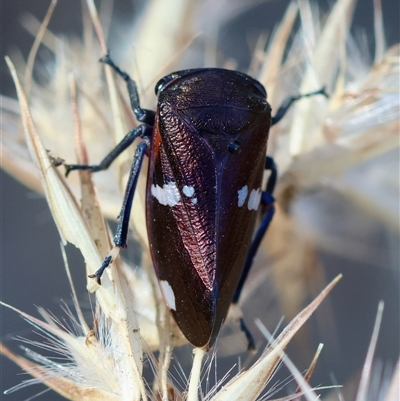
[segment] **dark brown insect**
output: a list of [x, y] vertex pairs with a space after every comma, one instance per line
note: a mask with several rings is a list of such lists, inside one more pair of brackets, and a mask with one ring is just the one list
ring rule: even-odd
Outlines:
[[[214, 343], [232, 302], [237, 302], [244, 282], [261, 239], [274, 213], [272, 192], [276, 179], [276, 168], [271, 158], [266, 157], [267, 141], [270, 127], [281, 119], [293, 101], [315, 94], [325, 94], [323, 89], [311, 94], [289, 98], [272, 118], [264, 87], [256, 80], [241, 72], [211, 68], [179, 71], [165, 77], [156, 84], [158, 103], [156, 113], [141, 108], [135, 82], [106, 56], [102, 61], [110, 65], [127, 82], [132, 108], [138, 120], [144, 124], [132, 130], [100, 164], [93, 166], [67, 165], [67, 172], [76, 169], [103, 170], [138, 137], [143, 138], [136, 150], [114, 241], [116, 248], [126, 247], [129, 216], [139, 172], [145, 153], [150, 157], [147, 183], [146, 216], [151, 255], [165, 301], [181, 331], [194, 346], [209, 349]], [[259, 204], [264, 203], [264, 213], [260, 227], [253, 238]], [[99, 282], [105, 268], [110, 264], [114, 254], [112, 250], [95, 276]], [[272, 171], [266, 188], [262, 189], [263, 172], [266, 168]]]

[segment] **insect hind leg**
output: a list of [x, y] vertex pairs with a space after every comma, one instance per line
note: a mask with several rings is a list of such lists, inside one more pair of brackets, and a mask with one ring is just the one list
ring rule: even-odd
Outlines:
[[252, 265], [256, 253], [273, 217], [275, 210], [274, 204], [275, 200], [272, 194], [276, 184], [277, 176], [277, 167], [272, 157], [266, 156], [265, 169], [271, 172], [266, 185], [266, 190], [262, 192], [261, 202], [265, 209], [265, 213], [261, 221], [260, 225], [252, 242], [239, 283], [232, 301], [234, 303], [238, 303], [239, 298], [245, 282]]
[[[232, 301], [232, 307], [236, 306], [249, 272], [252, 266], [253, 261], [261, 242], [268, 228], [274, 214], [275, 209], [274, 204], [275, 200], [272, 195], [274, 189], [276, 184], [277, 176], [277, 167], [272, 157], [266, 156], [265, 169], [270, 171], [270, 175], [267, 181], [266, 188], [262, 193], [261, 202], [265, 209], [265, 213], [255, 236], [250, 247], [250, 250], [245, 263], [244, 269]], [[240, 317], [240, 328], [247, 338], [248, 344], [248, 350], [255, 350], [255, 343], [252, 335], [245, 323], [242, 317]]]
[[136, 138], [142, 138], [136, 149], [129, 177], [124, 196], [123, 203], [119, 216], [119, 221], [116, 234], [113, 241], [115, 245], [105, 258], [100, 268], [93, 274], [89, 276], [101, 284], [101, 277], [105, 270], [119, 254], [119, 250], [126, 247], [129, 220], [133, 199], [143, 159], [149, 145], [155, 118], [155, 112], [150, 110], [142, 109], [140, 105], [140, 101], [136, 84], [129, 75], [116, 66], [108, 54], [99, 61], [107, 64], [113, 68], [115, 72], [119, 75], [126, 81], [132, 109], [138, 121], [144, 123], [130, 131], [112, 151], [97, 165], [85, 165], [73, 164], [69, 165], [64, 163], [67, 175], [73, 170], [87, 170], [95, 172], [107, 169], [110, 165], [127, 147], [133, 143]]
[[134, 195], [139, 176], [144, 156], [150, 143], [149, 137], [145, 136], [139, 144], [136, 149], [127, 184], [125, 191], [123, 202], [119, 216], [118, 215], [119, 220], [114, 240], [114, 246], [105, 258], [100, 268], [93, 274], [88, 276], [91, 278], [95, 278], [98, 284], [101, 284], [101, 277], [105, 270], [117, 256], [121, 248], [126, 248], [127, 237], [128, 231], [130, 214]]

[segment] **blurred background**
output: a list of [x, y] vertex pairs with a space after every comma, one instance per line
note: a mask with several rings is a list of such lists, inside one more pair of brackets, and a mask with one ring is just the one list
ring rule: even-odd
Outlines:
[[[379, 300], [385, 300], [385, 310], [375, 358], [393, 366], [399, 355], [399, 231], [394, 232], [382, 223], [331, 191], [325, 190], [310, 194], [307, 201], [315, 206], [315, 216], [322, 219], [326, 212], [332, 213], [333, 219], [356, 219], [369, 222], [368, 227], [374, 226], [374, 231], [359, 233], [367, 248], [370, 242], [378, 251], [374, 257], [366, 260], [324, 251], [318, 254], [327, 282], [339, 273], [343, 273], [344, 278], [330, 296], [329, 306], [323, 306], [309, 323], [310, 345], [313, 350], [320, 341], [327, 342], [312, 381], [313, 385], [322, 384], [343, 383], [357, 375], [366, 355]], [[1, 209], [1, 300], [25, 312], [37, 316], [36, 304], [60, 316], [62, 301], [70, 305], [71, 295], [60, 252], [60, 239], [45, 200], [35, 192], [23, 186], [1, 170], [0, 175]], [[270, 32], [281, 19], [289, 2], [284, 0], [255, 3], [219, 26], [218, 41], [222, 58], [237, 61], [237, 69], [245, 71], [249, 65], [252, 51], [249, 38], [255, 38], [262, 31]], [[34, 39], [21, 25], [20, 20], [29, 12], [42, 22], [50, 1], [1, 0], [1, 94], [16, 98], [14, 86], [4, 60], [4, 55], [20, 53], [26, 60]], [[82, 34], [81, 5], [80, 1], [59, 1], [49, 25], [50, 32], [67, 36], [78, 36]], [[31, 327], [13, 311], [1, 308], [1, 341], [14, 350], [19, 346], [12, 338], [19, 337], [33, 338]], [[115, 41], [124, 41], [123, 29], [141, 12], [143, 2], [138, 1], [114, 3], [110, 31]], [[365, 34], [372, 55], [374, 50], [373, 0], [360, 0], [354, 13], [352, 32], [355, 36]], [[386, 38], [389, 46], [399, 41], [399, 1], [382, 0]], [[67, 246], [68, 255], [79, 299], [88, 299], [83, 276], [83, 262], [79, 252], [72, 246]], [[19, 368], [5, 358], [1, 358], [1, 392], [15, 385], [25, 378]], [[266, 307], [262, 295], [269, 289], [261, 288], [254, 298], [245, 304], [245, 316], [258, 316], [261, 309]], [[44, 387], [36, 385], [0, 398], [11, 401], [24, 400], [42, 391]], [[301, 371], [308, 366], [302, 362], [301, 352], [289, 349], [289, 353]], [[335, 322], [334, 332], [323, 324], [323, 313], [331, 313]], [[63, 399], [50, 391], [37, 396], [39, 401]], [[257, 339], [262, 338], [251, 318], [245, 318]], [[50, 58], [48, 52], [39, 49], [37, 64]], [[330, 1], [318, 1], [322, 10], [329, 10]], [[398, 154], [391, 154], [398, 162]], [[275, 321], [268, 329], [274, 329]], [[346, 235], [344, 230], [337, 235]], [[290, 375], [285, 371], [283, 378]], [[225, 363], [232, 364], [232, 358]]]

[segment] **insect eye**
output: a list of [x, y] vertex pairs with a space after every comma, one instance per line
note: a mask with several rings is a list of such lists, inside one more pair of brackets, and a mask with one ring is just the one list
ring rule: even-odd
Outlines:
[[256, 80], [255, 85], [260, 92], [262, 93], [265, 98], [267, 98], [267, 94], [265, 89], [263, 85], [257, 81]]
[[173, 80], [177, 77], [174, 75], [169, 75], [160, 79], [157, 83], [155, 87], [155, 94], [158, 96], [163, 89]]
[[241, 148], [240, 144], [238, 142], [234, 141], [235, 142], [231, 142], [228, 146], [228, 151], [233, 154], [236, 154], [240, 152]]

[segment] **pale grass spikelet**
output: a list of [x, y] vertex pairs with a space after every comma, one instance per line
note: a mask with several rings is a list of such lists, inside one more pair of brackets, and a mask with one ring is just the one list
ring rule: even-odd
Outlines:
[[[311, 388], [308, 382], [316, 363], [314, 359], [306, 375], [300, 374], [284, 353], [288, 344], [341, 277], [334, 280], [304, 309], [309, 294], [306, 287], [309, 270], [319, 268], [316, 255], [318, 249], [353, 255], [353, 249], [335, 234], [331, 224], [321, 225], [307, 200], [306, 194], [322, 187], [333, 190], [398, 233], [398, 181], [395, 174], [385, 174], [397, 162], [390, 156], [399, 149], [399, 45], [386, 50], [379, 1], [375, 1], [376, 53], [373, 67], [365, 65], [356, 42], [349, 33], [356, 0], [337, 0], [328, 15], [322, 19], [316, 4], [304, 0], [290, 3], [282, 21], [266, 41], [261, 34], [249, 72], [267, 88], [269, 102], [276, 107], [290, 92], [310, 92], [326, 84], [330, 96], [301, 100], [284, 120], [271, 131], [268, 150], [278, 164], [280, 176], [276, 192], [277, 212], [257, 258], [255, 273], [245, 288], [242, 301], [248, 300], [267, 275], [256, 266], [271, 266], [269, 277], [274, 283], [282, 309], [290, 322], [277, 338], [266, 336], [270, 344], [254, 362], [236, 375], [232, 372], [201, 397], [206, 400], [257, 400], [270, 382], [279, 364], [285, 361], [299, 388], [288, 399], [318, 400], [320, 390]], [[125, 88], [111, 70], [97, 62], [107, 49], [105, 34], [93, 1], [87, 0], [84, 10], [84, 40], [62, 40], [45, 29], [54, 7], [54, 1], [41, 27], [25, 69], [7, 60], [17, 91], [19, 106], [15, 100], [2, 97], [2, 167], [27, 186], [45, 195], [64, 245], [68, 242], [80, 249], [86, 264], [86, 275], [95, 272], [112, 246], [108, 227], [104, 219], [117, 217], [134, 147], [130, 148], [116, 160], [109, 170], [93, 176], [84, 171], [65, 179], [55, 163], [59, 157], [69, 162], [97, 162], [137, 123], [129, 108]], [[131, 222], [141, 253], [141, 268], [135, 268], [118, 259], [106, 270], [100, 287], [90, 278], [87, 282], [88, 291], [95, 292], [96, 306], [92, 322], [87, 322], [75, 294], [73, 330], [40, 308], [41, 320], [5, 304], [16, 311], [47, 339], [43, 345], [25, 340], [25, 344], [60, 354], [59, 361], [24, 348], [29, 359], [18, 356], [3, 345], [0, 351], [35, 378], [14, 388], [41, 382], [69, 400], [120, 400], [197, 399], [199, 382], [204, 378], [202, 371], [203, 354], [197, 350], [191, 380], [178, 389], [169, 369], [174, 348], [186, 342], [170, 317], [160, 294], [149, 254], [144, 211], [145, 203], [146, 161], [134, 200]], [[243, 2], [213, 1], [213, 15], [208, 15], [211, 2], [153, 0], [148, 3], [126, 37], [132, 40], [111, 51], [117, 55], [119, 64], [138, 81], [142, 107], [154, 109], [155, 99], [152, 87], [159, 77], [192, 64], [211, 66], [218, 64], [216, 35], [221, 23], [251, 7]], [[54, 67], [50, 81], [45, 85], [31, 79], [36, 50], [41, 45], [47, 46], [54, 54]], [[383, 381], [379, 400], [394, 401], [398, 393], [399, 366]], [[364, 372], [356, 401], [368, 401], [368, 375]], [[203, 34], [206, 52], [196, 52], [194, 45]], [[151, 380], [142, 378], [146, 363], [154, 370]], [[367, 356], [366, 369], [372, 365], [372, 349]], [[296, 20], [301, 24], [298, 32], [292, 37]], [[24, 140], [18, 122], [20, 118], [23, 124]], [[376, 328], [371, 345], [377, 341]], [[381, 319], [381, 306], [377, 320]]]

